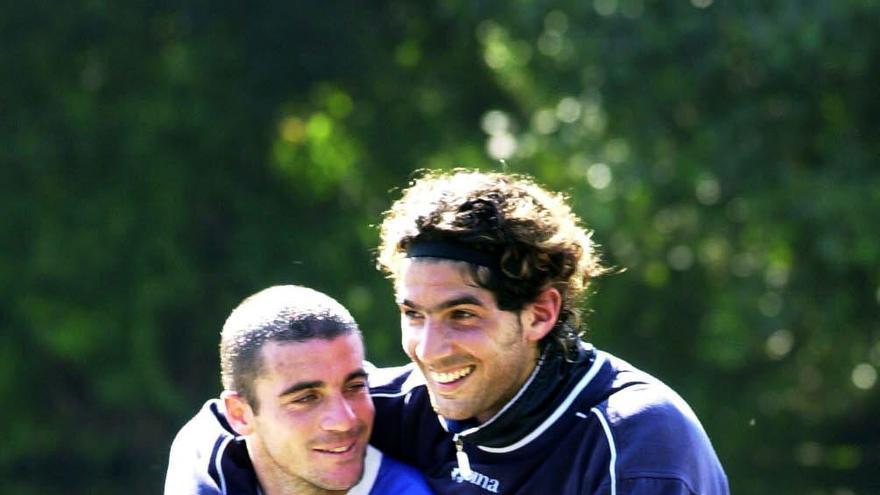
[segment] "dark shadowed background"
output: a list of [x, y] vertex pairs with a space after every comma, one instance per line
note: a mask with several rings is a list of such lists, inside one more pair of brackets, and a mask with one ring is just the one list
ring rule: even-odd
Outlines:
[[349, 306], [367, 336], [370, 359], [379, 364], [404, 363], [390, 285], [372, 266], [380, 215], [417, 168], [464, 166], [529, 173], [569, 195], [611, 264], [627, 271], [597, 281], [587, 322], [590, 340], [664, 379], [692, 403], [714, 442], [736, 494], [880, 494], [880, 384], [880, 158], [880, 2], [872, 0], [746, 2], [702, 0], [263, 2], [116, 2], [92, 1], [6, 3], [0, 14], [0, 381], [2, 438], [0, 472], [2, 493], [153, 494], [161, 490], [172, 435], [206, 399], [219, 393], [217, 336], [227, 314], [244, 296], [275, 283], [300, 283], [325, 291]]

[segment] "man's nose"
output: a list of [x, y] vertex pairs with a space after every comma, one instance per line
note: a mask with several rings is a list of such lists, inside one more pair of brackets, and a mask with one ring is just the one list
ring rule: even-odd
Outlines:
[[353, 406], [345, 397], [339, 396], [328, 401], [328, 405], [322, 417], [321, 426], [325, 431], [346, 432], [355, 428], [358, 422], [358, 419]]
[[420, 339], [416, 346], [416, 355], [421, 363], [429, 363], [434, 362], [449, 355], [451, 347], [447, 337], [446, 329], [440, 320], [428, 318], [421, 329], [419, 337]]

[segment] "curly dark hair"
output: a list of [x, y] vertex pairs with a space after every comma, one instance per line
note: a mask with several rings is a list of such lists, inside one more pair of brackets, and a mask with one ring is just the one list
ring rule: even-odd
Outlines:
[[499, 271], [471, 264], [471, 276], [478, 285], [492, 292], [500, 310], [518, 311], [533, 301], [548, 287], [555, 287], [562, 296], [562, 306], [558, 322], [541, 344], [556, 343], [566, 356], [576, 355], [581, 334], [579, 304], [591, 279], [607, 271], [601, 264], [589, 231], [582, 227], [563, 195], [546, 190], [528, 176], [502, 173], [487, 173], [457, 168], [451, 172], [425, 171], [415, 179], [386, 213], [381, 224], [377, 266], [395, 281], [399, 278], [400, 265], [413, 241], [451, 241], [497, 257]]
[[259, 405], [253, 386], [254, 382], [262, 372], [262, 361], [261, 352], [263, 345], [269, 342], [303, 342], [314, 338], [328, 340], [354, 332], [360, 334], [357, 324], [346, 308], [332, 298], [322, 293], [302, 286], [286, 285], [267, 288], [247, 298], [234, 309], [223, 326], [220, 345], [221, 379], [225, 390], [240, 393], [254, 410], [258, 411]]

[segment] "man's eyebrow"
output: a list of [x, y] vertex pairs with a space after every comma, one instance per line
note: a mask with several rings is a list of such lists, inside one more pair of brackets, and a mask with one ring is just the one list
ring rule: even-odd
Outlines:
[[[471, 295], [463, 295], [465, 296], [456, 297], [442, 302], [435, 307], [430, 309], [435, 311], [442, 310], [461, 305], [473, 305], [483, 307], [486, 305], [476, 297]], [[422, 310], [426, 309], [407, 299], [404, 299], [397, 304], [418, 310]]]
[[[298, 392], [302, 390], [323, 388], [325, 386], [325, 382], [318, 380], [313, 381], [308, 381], [298, 382], [288, 387], [277, 395], [280, 397]], [[348, 382], [352, 380], [363, 378], [364, 379], [368, 378], [368, 373], [362, 368], [361, 368], [352, 372], [347, 375], [345, 381]]]
[[346, 382], [356, 379], [364, 378], [364, 379], [368, 378], [368, 374], [365, 370], [361, 368], [348, 374], [346, 378]]
[[322, 381], [304, 381], [295, 383], [286, 388], [280, 393], [279, 392], [278, 397], [282, 397], [286, 395], [292, 394], [302, 390], [310, 389], [314, 389], [323, 387], [326, 384]]

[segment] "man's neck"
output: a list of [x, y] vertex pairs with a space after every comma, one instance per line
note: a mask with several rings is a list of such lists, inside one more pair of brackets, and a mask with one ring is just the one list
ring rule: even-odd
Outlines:
[[300, 477], [292, 474], [278, 465], [276, 461], [264, 452], [257, 453], [255, 448], [248, 442], [248, 451], [258, 482], [261, 495], [322, 495], [345, 494], [348, 490], [328, 490], [315, 485]]
[[339, 495], [347, 493], [347, 490], [340, 491], [323, 489], [300, 479], [294, 480], [264, 480], [258, 475], [258, 480], [260, 484], [260, 495]]

